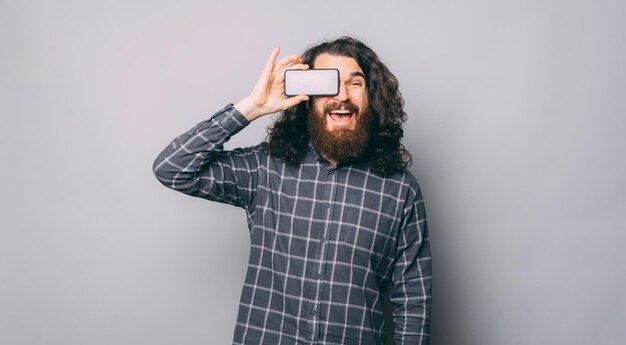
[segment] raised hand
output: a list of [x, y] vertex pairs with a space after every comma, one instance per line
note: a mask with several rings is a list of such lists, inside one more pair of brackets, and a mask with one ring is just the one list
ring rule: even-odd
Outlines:
[[309, 99], [307, 95], [300, 95], [292, 97], [286, 97], [284, 94], [284, 73], [285, 69], [299, 69], [304, 70], [310, 67], [306, 64], [302, 64], [302, 58], [297, 54], [286, 56], [276, 63], [275, 62], [281, 48], [276, 47], [273, 51], [270, 56], [250, 95], [238, 102], [235, 106], [246, 118], [251, 121], [261, 116], [284, 110], [294, 106], [301, 102]]

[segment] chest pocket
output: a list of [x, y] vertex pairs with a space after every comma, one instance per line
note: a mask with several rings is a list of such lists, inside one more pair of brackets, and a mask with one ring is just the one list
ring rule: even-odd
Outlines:
[[342, 228], [342, 240], [346, 246], [355, 251], [371, 255], [379, 256], [384, 253], [388, 236], [385, 232], [385, 222], [378, 212], [363, 207], [361, 197], [357, 195], [350, 195], [345, 206], [344, 216], [344, 220]]

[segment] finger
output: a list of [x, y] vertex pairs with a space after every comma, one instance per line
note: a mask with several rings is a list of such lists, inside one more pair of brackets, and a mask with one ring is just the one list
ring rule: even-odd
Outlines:
[[283, 70], [280, 71], [280, 76], [279, 74], [278, 78], [280, 81], [284, 81], [285, 76], [285, 72], [288, 70], [305, 70], [309, 69], [309, 65], [307, 64], [295, 64], [293, 65], [288, 67]]
[[261, 86], [257, 86], [260, 85], [264, 85], [268, 83], [270, 79], [272, 74], [272, 70], [274, 66], [274, 63], [280, 51], [280, 47], [275, 47], [271, 54], [270, 55], [262, 72], [257, 81], [255, 88], [258, 87], [263, 87]]
[[280, 51], [280, 47], [275, 47], [272, 52], [268, 58], [261, 74], [259, 77], [259, 81], [262, 80], [264, 81], [268, 79], [272, 72], [273, 66], [274, 66], [274, 62]]
[[275, 47], [267, 61], [265, 68], [265, 71], [269, 71], [268, 72], [272, 70], [277, 57], [280, 51], [280, 49], [279, 47]]
[[285, 68], [288, 65], [292, 63], [297, 63], [300, 58], [298, 54], [294, 54], [285, 57], [279, 61], [276, 65], [274, 69], [274, 72], [279, 72]]
[[289, 66], [288, 70], [289, 69], [295, 69], [304, 70], [309, 69], [309, 65], [307, 64], [296, 64]]
[[309, 96], [305, 95], [299, 95], [297, 96], [296, 96], [286, 99], [284, 103], [284, 109], [287, 109], [297, 105], [298, 104], [304, 101], [308, 101], [309, 100]]
[[289, 66], [295, 64], [301, 64], [303, 61], [301, 57], [299, 56], [298, 55], [297, 59], [291, 61], [286, 65]]

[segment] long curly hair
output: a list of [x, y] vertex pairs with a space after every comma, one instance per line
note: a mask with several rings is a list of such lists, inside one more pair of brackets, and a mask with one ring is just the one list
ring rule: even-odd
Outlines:
[[[303, 63], [312, 67], [315, 60], [319, 55], [324, 53], [336, 56], [344, 56], [354, 58], [363, 71], [365, 76], [369, 103], [369, 110], [373, 117], [369, 139], [361, 158], [366, 160], [372, 170], [383, 175], [405, 170], [411, 163], [411, 156], [400, 141], [403, 136], [402, 124], [406, 119], [406, 114], [403, 109], [404, 101], [398, 87], [398, 80], [379, 59], [373, 51], [359, 40], [345, 36], [332, 41], [327, 41], [306, 50], [302, 55]], [[299, 165], [308, 151], [309, 136], [306, 125], [308, 112], [307, 103], [303, 102], [284, 111], [282, 115], [268, 128], [268, 140], [267, 149], [271, 155], [282, 159], [289, 165]]]

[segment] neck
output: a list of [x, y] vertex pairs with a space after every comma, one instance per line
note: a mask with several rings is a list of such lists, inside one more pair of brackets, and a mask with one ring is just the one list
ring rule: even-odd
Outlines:
[[336, 160], [330, 158], [325, 155], [321, 155], [323, 158], [330, 162], [333, 167], [336, 167], [339, 162]]

